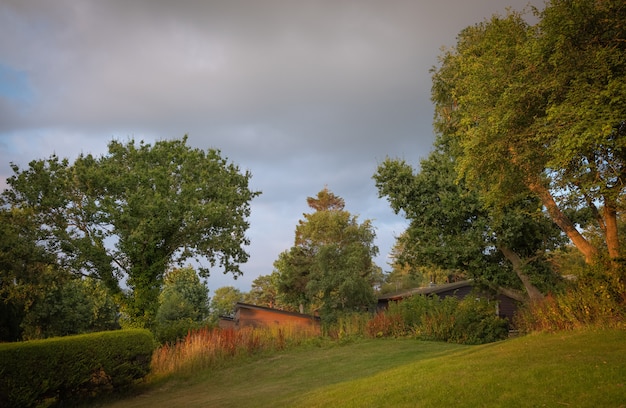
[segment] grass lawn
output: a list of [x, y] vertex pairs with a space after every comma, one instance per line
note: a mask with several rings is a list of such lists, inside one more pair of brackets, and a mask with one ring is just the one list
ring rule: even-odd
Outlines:
[[448, 406], [491, 407], [571, 406], [576, 407], [626, 407], [626, 331], [612, 330], [595, 331], [586, 330], [553, 334], [538, 334], [481, 346], [466, 346], [406, 339], [362, 340], [346, 345], [305, 347], [243, 362], [226, 368], [202, 372], [186, 377], [181, 376], [152, 385], [138, 395], [100, 406], [109, 408], [156, 407], [440, 407]]

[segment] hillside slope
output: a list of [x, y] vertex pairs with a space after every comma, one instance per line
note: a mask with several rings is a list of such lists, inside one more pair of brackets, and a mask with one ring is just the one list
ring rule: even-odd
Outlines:
[[590, 331], [538, 334], [481, 346], [467, 346], [411, 340], [369, 340], [341, 346], [303, 348], [239, 364], [231, 367], [193, 375], [189, 378], [170, 381], [151, 391], [105, 406], [122, 408], [139, 407], [391, 407], [434, 407], [451, 406], [474, 407], [520, 407], [543, 406], [610, 407], [626, 406], [626, 331]]

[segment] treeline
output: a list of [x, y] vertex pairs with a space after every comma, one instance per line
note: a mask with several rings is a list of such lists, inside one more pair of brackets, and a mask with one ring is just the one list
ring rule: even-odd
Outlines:
[[434, 128], [437, 134], [433, 152], [415, 168], [404, 160], [388, 158], [380, 164], [374, 177], [380, 196], [387, 198], [393, 209], [411, 221], [408, 230], [399, 238], [401, 262], [413, 267], [432, 267], [464, 273], [481, 284], [512, 296], [534, 308], [557, 328], [558, 316], [568, 316], [563, 326], [577, 325], [576, 321], [613, 321], [622, 319], [626, 297], [625, 237], [626, 139], [626, 8], [623, 1], [553, 0], [541, 11], [533, 9], [535, 24], [529, 24], [522, 13], [511, 11], [504, 16], [496, 16], [460, 31], [455, 46], [443, 52], [433, 72], [432, 100], [435, 106]]
[[[623, 0], [553, 0], [542, 10], [534, 10], [533, 25], [514, 10], [461, 30], [455, 46], [444, 51], [432, 72], [435, 140], [432, 153], [414, 166], [401, 159], [386, 158], [372, 175], [380, 196], [409, 221], [409, 227], [398, 238], [392, 254], [392, 271], [386, 275], [372, 260], [378, 254], [373, 223], [347, 212], [343, 199], [325, 188], [306, 201], [312, 210], [296, 226], [293, 246], [277, 256], [272, 274], [257, 279], [249, 295], [250, 302], [320, 315], [328, 323], [345, 313], [372, 310], [377, 291], [389, 291], [449, 279], [472, 278], [480, 287], [514, 297], [545, 318], [525, 319], [529, 326], [558, 325], [554, 316], [570, 316], [565, 328], [586, 321], [622, 322], [626, 297], [625, 235], [626, 141], [626, 10]], [[250, 172], [243, 172], [214, 149], [204, 150], [187, 147], [187, 137], [153, 144], [112, 141], [104, 156], [80, 155], [74, 162], [55, 156], [33, 161], [24, 170], [15, 165], [0, 199], [0, 340], [16, 340], [122, 327], [146, 327], [168, 338], [192, 324], [213, 319], [211, 308], [225, 314], [232, 299], [221, 304], [221, 292], [210, 304], [203, 281], [212, 269], [240, 276], [240, 265], [248, 260], [246, 233], [251, 200], [261, 193], [249, 189]], [[183, 266], [197, 260], [197, 271]]]

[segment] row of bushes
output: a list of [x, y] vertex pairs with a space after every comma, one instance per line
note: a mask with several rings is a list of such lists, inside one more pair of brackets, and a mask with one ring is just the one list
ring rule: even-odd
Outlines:
[[81, 335], [13, 343], [0, 344], [0, 407], [28, 407], [49, 404], [79, 397], [92, 396], [100, 392], [127, 387], [148, 374], [152, 354], [155, 344], [152, 334], [147, 330], [134, 329], [103, 332]]
[[499, 317], [495, 314], [496, 304], [492, 301], [482, 298], [474, 298], [470, 296], [462, 300], [452, 297], [440, 298], [419, 295], [406, 299], [401, 302], [390, 303], [388, 310], [373, 317], [367, 324], [367, 334], [371, 337], [394, 337], [410, 335], [420, 339], [451, 342], [465, 344], [481, 344], [501, 340], [509, 336], [509, 321]]

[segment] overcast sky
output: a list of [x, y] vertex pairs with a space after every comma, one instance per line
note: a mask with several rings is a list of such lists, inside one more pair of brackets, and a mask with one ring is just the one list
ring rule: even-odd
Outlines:
[[[396, 236], [404, 230], [406, 221], [392, 212], [386, 200], [379, 199], [372, 177], [384, 157], [402, 158], [415, 165], [429, 153], [433, 141], [430, 69], [435, 66], [442, 47], [452, 47], [459, 31], [509, 7], [519, 11], [529, 4], [528, 0], [326, 0], [161, 1], [157, 0], [1, 0], [0, 5], [0, 188], [5, 189], [11, 161], [25, 168], [30, 160], [47, 158], [53, 153], [73, 159], [81, 152], [103, 155], [110, 139], [152, 142], [189, 135], [189, 145], [203, 149], [218, 148], [227, 159], [252, 173], [252, 188], [263, 193], [251, 203], [249, 262], [241, 267], [245, 275], [236, 281], [216, 271], [207, 282], [211, 290], [231, 284], [247, 292], [255, 277], [271, 273], [278, 254], [292, 246], [297, 223], [307, 211], [306, 198], [315, 195], [326, 186], [346, 201], [346, 209], [363, 220], [371, 219], [377, 231], [378, 265], [388, 272], [387, 256]], [[540, 6], [544, 1], [534, 0], [529, 3]]]

